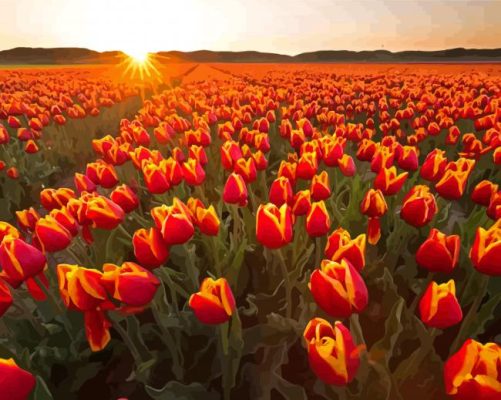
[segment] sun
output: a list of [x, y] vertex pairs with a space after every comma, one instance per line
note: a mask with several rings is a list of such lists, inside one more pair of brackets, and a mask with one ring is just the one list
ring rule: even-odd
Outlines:
[[142, 50], [134, 50], [130, 51], [126, 51], [125, 53], [135, 62], [139, 64], [142, 64], [148, 61], [150, 54], [149, 52]]

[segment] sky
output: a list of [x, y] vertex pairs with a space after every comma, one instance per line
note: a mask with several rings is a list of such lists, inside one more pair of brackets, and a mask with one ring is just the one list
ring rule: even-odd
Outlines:
[[433, 50], [456, 47], [477, 48], [501, 48], [501, 0], [493, 1], [469, 0], [457, 1], [451, 0], [435, 1], [331, 0], [132, 0], [0, 0], [0, 50], [21, 46], [32, 47], [85, 47], [100, 51], [109, 50], [122, 50], [128, 52], [171, 50], [189, 51], [202, 49], [217, 50], [255, 50], [295, 55], [302, 52], [331, 49], [364, 50], [385, 49], [393, 51], [408, 50]]

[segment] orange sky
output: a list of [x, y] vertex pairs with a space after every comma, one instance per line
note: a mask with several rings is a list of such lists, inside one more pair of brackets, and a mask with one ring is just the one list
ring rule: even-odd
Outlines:
[[202, 49], [223, 50], [257, 50], [291, 54], [322, 49], [341, 49], [358, 50], [383, 48], [395, 51], [409, 49], [441, 49], [454, 47], [485, 48], [501, 47], [501, 1], [392, 1], [372, 0], [360, 1], [312, 0], [306, 1], [288, 0], [55, 0], [0, 0], [0, 49], [22, 46], [41, 47], [86, 47], [98, 50], [120, 49], [125, 51], [192, 50]]

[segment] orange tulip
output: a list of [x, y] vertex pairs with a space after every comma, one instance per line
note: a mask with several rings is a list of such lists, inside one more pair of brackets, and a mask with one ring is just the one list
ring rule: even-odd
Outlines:
[[455, 284], [453, 280], [449, 280], [448, 282], [440, 285], [432, 281], [427, 288], [420, 301], [419, 308], [421, 320], [427, 325], [431, 327], [443, 329], [447, 328], [458, 323], [462, 320], [462, 311], [455, 294]]
[[40, 194], [40, 198], [42, 206], [48, 211], [61, 208], [67, 204], [70, 200], [76, 197], [74, 191], [68, 188], [63, 188], [55, 189], [49, 188], [41, 191]]
[[205, 278], [202, 283], [198, 292], [192, 295], [189, 300], [189, 305], [193, 310], [196, 317], [204, 324], [220, 324], [229, 320], [235, 311], [236, 305], [234, 297], [230, 287], [226, 279], [222, 278], [215, 280], [211, 278]]
[[349, 317], [354, 312], [358, 313], [364, 310], [368, 302], [368, 294], [366, 286], [362, 278], [355, 268], [345, 258], [338, 262], [327, 260], [322, 261], [320, 269], [315, 270], [311, 275], [309, 285], [310, 290], [316, 303], [326, 312], [334, 317], [341, 318]]
[[74, 178], [74, 182], [75, 186], [80, 193], [85, 192], [95, 192], [97, 188], [95, 183], [90, 180], [87, 176], [79, 173], [75, 173]]
[[439, 195], [445, 199], [454, 200], [461, 198], [464, 192], [468, 178], [475, 163], [473, 160], [459, 159], [458, 161], [449, 163], [439, 181], [435, 184], [435, 188]]
[[0, 395], [2, 399], [9, 400], [28, 400], [36, 385], [36, 379], [31, 373], [17, 366], [16, 362], [12, 358], [8, 359], [4, 359], [0, 358]]
[[23, 210], [19, 211], [16, 211], [16, 218], [19, 226], [23, 229], [27, 231], [34, 231], [35, 226], [36, 222], [40, 219], [40, 216], [36, 210], [32, 207], [28, 209]]
[[315, 374], [323, 381], [328, 384], [342, 386], [347, 384], [353, 380], [360, 365], [359, 352], [351, 336], [350, 332], [341, 322], [337, 321], [332, 325], [324, 319], [319, 318], [315, 318], [310, 321], [306, 327], [303, 335], [306, 342], [310, 366]]
[[469, 254], [471, 260], [474, 266], [478, 271], [488, 275], [497, 276], [501, 275], [501, 265], [499, 261], [501, 258], [501, 219], [500, 219], [487, 230], [481, 227], [477, 228], [475, 239]]
[[342, 154], [344, 155], [338, 160], [338, 165], [340, 170], [343, 175], [349, 177], [354, 176], [356, 171], [356, 167], [354, 161], [352, 157], [346, 154]]
[[269, 248], [279, 248], [291, 242], [293, 234], [292, 223], [292, 218], [290, 209], [286, 203], [279, 208], [275, 205], [271, 203], [267, 204], [261, 204], [257, 210], [256, 219], [256, 232], [257, 240], [263, 245]]
[[209, 236], [217, 236], [219, 231], [220, 221], [214, 207], [212, 205], [207, 208], [201, 207], [197, 207], [194, 215], [195, 223], [202, 233]]
[[369, 189], [360, 205], [361, 213], [369, 217], [368, 230], [367, 229], [368, 242], [371, 244], [377, 244], [381, 236], [380, 221], [380, 217], [387, 213], [388, 207], [383, 194], [380, 190]]

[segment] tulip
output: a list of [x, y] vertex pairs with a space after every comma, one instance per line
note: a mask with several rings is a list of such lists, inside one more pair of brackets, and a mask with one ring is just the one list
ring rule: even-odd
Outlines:
[[442, 197], [449, 200], [456, 200], [462, 197], [463, 194], [466, 187], [467, 180], [470, 173], [469, 171], [458, 171], [450, 169], [446, 169], [441, 179], [435, 184], [435, 188], [438, 194]]
[[75, 186], [80, 193], [85, 192], [95, 192], [97, 188], [95, 183], [90, 180], [87, 176], [79, 173], [75, 173], [74, 178], [74, 182]]
[[371, 161], [375, 153], [378, 148], [378, 144], [373, 141], [369, 139], [364, 139], [359, 143], [356, 155], [356, 157], [361, 161]]
[[296, 174], [297, 178], [307, 180], [311, 180], [317, 172], [318, 167], [317, 152], [306, 152], [302, 154], [298, 162]]
[[353, 239], [348, 231], [340, 227], [337, 229], [328, 237], [325, 252], [326, 257], [336, 262], [340, 262], [345, 259], [359, 271], [363, 269], [365, 265], [366, 234], [362, 234]]
[[40, 216], [36, 210], [32, 207], [28, 209], [23, 210], [19, 211], [16, 211], [16, 218], [19, 226], [23, 229], [27, 231], [34, 231], [35, 226], [36, 222], [40, 219]]
[[115, 169], [113, 165], [109, 164], [102, 160], [97, 161], [99, 162], [91, 163], [87, 164], [86, 171], [85, 175], [94, 183], [108, 189], [113, 188], [118, 182], [118, 176]]
[[0, 221], [0, 244], [6, 236], [9, 236], [13, 238], [18, 238], [21, 236], [19, 232], [15, 227], [8, 223], [3, 221]]
[[170, 156], [168, 159], [160, 161], [160, 165], [163, 170], [169, 184], [175, 186], [181, 183], [184, 178], [183, 175], [183, 170], [181, 166], [177, 160]]
[[169, 256], [169, 252], [159, 229], [154, 227], [149, 229], [141, 228], [134, 233], [132, 241], [134, 250], [134, 255], [140, 264], [150, 269], [153, 269], [158, 267], [166, 262]]
[[121, 207], [109, 199], [103, 196], [98, 196], [89, 199], [87, 203], [86, 217], [94, 224], [94, 226], [100, 229], [110, 230], [114, 229], [123, 221], [125, 213]]
[[495, 343], [490, 343], [482, 344], [472, 339], [468, 339], [464, 343], [461, 348], [446, 361], [444, 365], [444, 380], [446, 393], [457, 400], [468, 400], [472, 399], [485, 400], [494, 400], [501, 398], [501, 385], [499, 379], [499, 366], [501, 363], [501, 347]]
[[284, 177], [277, 177], [272, 183], [269, 190], [269, 201], [279, 207], [284, 204], [290, 204], [293, 199], [293, 192], [292, 187], [288, 178]]
[[498, 191], [498, 185], [488, 180], [483, 180], [476, 185], [471, 195], [472, 200], [476, 203], [483, 206], [488, 207], [490, 202], [491, 196]]
[[109, 293], [113, 298], [130, 306], [137, 307], [143, 307], [150, 303], [154, 296], [160, 284], [158, 278], [146, 269], [132, 262], [124, 262], [121, 267], [113, 264], [104, 264], [103, 269], [102, 284], [106, 287]]
[[338, 161], [338, 165], [341, 172], [344, 176], [349, 177], [354, 176], [354, 175], [356, 171], [356, 167], [354, 161], [352, 157], [346, 154], [343, 154], [341, 158]]
[[419, 152], [417, 148], [413, 146], [402, 146], [402, 149], [397, 161], [398, 166], [402, 169], [408, 171], [412, 171], [417, 170], [419, 166], [419, 162], [418, 157]]
[[323, 141], [322, 144], [323, 160], [326, 166], [333, 167], [338, 166], [339, 159], [343, 156], [344, 152], [344, 148], [346, 141], [346, 139], [343, 140], [331, 138]]
[[198, 292], [192, 295], [189, 300], [189, 306], [193, 309], [194, 313], [198, 320], [205, 324], [220, 324], [228, 321], [235, 311], [236, 305], [234, 297], [230, 287], [226, 279], [222, 278], [215, 280], [211, 278], [205, 278], [202, 283]]
[[487, 208], [487, 215], [492, 219], [496, 221], [501, 218], [501, 190], [499, 190], [494, 193], [491, 196], [489, 204]]
[[90, 347], [93, 352], [101, 351], [105, 348], [111, 339], [109, 328], [111, 327], [111, 322], [107, 318], [103, 310], [98, 309], [93, 310], [84, 311], [84, 320], [86, 337]]
[[382, 192], [379, 190], [369, 189], [363, 199], [360, 206], [361, 213], [369, 217], [369, 221], [367, 233], [369, 244], [377, 244], [381, 236], [380, 221], [380, 217], [387, 213], [388, 207]]
[[202, 184], [205, 179], [206, 174], [200, 162], [190, 157], [187, 161], [182, 164], [183, 177], [188, 184], [193, 186], [197, 186]]
[[478, 271], [488, 275], [495, 276], [501, 275], [501, 218], [496, 223], [486, 230], [482, 227], [478, 227], [476, 233], [474, 241], [469, 254], [471, 260], [474, 266]]
[[353, 341], [350, 332], [341, 322], [337, 321], [332, 325], [324, 319], [319, 318], [315, 318], [310, 321], [306, 327], [303, 335], [306, 342], [310, 367], [317, 376], [323, 381], [328, 384], [343, 386], [348, 384], [354, 379], [360, 364], [359, 352]]
[[293, 236], [292, 219], [290, 208], [287, 204], [283, 204], [279, 209], [276, 205], [269, 203], [267, 204], [261, 204], [258, 208], [256, 216], [256, 236], [258, 241], [263, 245], [271, 249], [279, 248], [291, 242]]
[[449, 280], [448, 282], [440, 285], [432, 281], [427, 288], [419, 303], [419, 310], [421, 319], [423, 323], [431, 327], [443, 329], [447, 328], [458, 323], [462, 320], [462, 311], [455, 294], [455, 284], [453, 280]]
[[238, 143], [232, 140], [224, 142], [220, 149], [221, 157], [221, 161], [224, 168], [229, 171], [233, 170], [236, 161], [242, 158], [242, 152], [240, 147]]
[[16, 288], [23, 282], [29, 278], [38, 275], [44, 268], [46, 264], [46, 258], [42, 252], [35, 247], [18, 238], [9, 235], [4, 237], [0, 245], [0, 264], [2, 267], [3, 278], [12, 286]]
[[58, 209], [65, 206], [70, 200], [76, 197], [74, 191], [68, 188], [63, 188], [55, 189], [49, 188], [41, 191], [40, 194], [40, 200], [43, 207], [48, 211], [50, 211], [54, 209]]
[[28, 140], [25, 145], [24, 151], [29, 154], [33, 154], [38, 152], [39, 151], [39, 147], [38, 146], [34, 140]]
[[323, 200], [318, 202], [313, 202], [309, 211], [306, 218], [306, 230], [311, 237], [319, 237], [325, 235], [329, 231], [330, 227], [330, 218]]
[[20, 175], [19, 172], [19, 170], [15, 167], [10, 167], [6, 172], [8, 177], [11, 179], [18, 179]]
[[381, 168], [374, 181], [374, 188], [380, 190], [383, 194], [388, 196], [396, 194], [400, 191], [408, 176], [408, 172], [404, 172], [398, 175], [397, 174], [396, 167], [393, 166], [389, 168]]
[[194, 227], [191, 218], [191, 213], [183, 203], [184, 208], [174, 205], [167, 208], [165, 216], [161, 222], [161, 232], [165, 243], [169, 246], [177, 244], [182, 244], [190, 240], [194, 233]]
[[28, 400], [36, 385], [36, 379], [31, 373], [17, 366], [16, 362], [12, 358], [8, 359], [4, 359], [0, 358], [0, 395], [2, 399], [9, 400]]
[[311, 195], [315, 201], [325, 200], [330, 197], [331, 193], [331, 189], [329, 183], [329, 177], [327, 171], [322, 171], [319, 175], [315, 175], [312, 179], [310, 189]]
[[315, 301], [322, 309], [333, 317], [342, 318], [348, 317], [354, 312], [358, 313], [364, 310], [367, 305], [368, 299], [368, 294], [366, 286], [362, 278], [355, 268], [346, 259], [342, 259], [341, 262], [326, 260], [322, 261], [320, 269], [316, 270], [311, 274], [309, 287]]
[[12, 295], [10, 290], [8, 286], [3, 279], [0, 278], [0, 319], [10, 307], [12, 305], [13, 301]]
[[44, 251], [51, 252], [55, 252], [60, 251], [68, 247], [72, 239], [72, 234], [52, 216], [48, 215], [38, 220], [35, 226], [35, 231], [37, 238], [41, 244]]
[[119, 205], [125, 212], [125, 213], [129, 213], [138, 208], [139, 204], [139, 200], [137, 196], [133, 190], [127, 185], [123, 184], [123, 185], [116, 187], [110, 195], [111, 200], [115, 203]]
[[452, 235], [448, 236], [433, 227], [430, 232], [428, 237], [421, 245], [417, 251], [416, 256], [416, 262], [422, 267], [432, 272], [438, 272], [451, 273], [456, 266], [459, 258], [460, 244], [460, 237], [457, 235]]
[[294, 195], [292, 211], [295, 216], [305, 215], [308, 214], [311, 208], [311, 197], [310, 190], [304, 190], [298, 192]]
[[171, 185], [165, 170], [161, 165], [157, 165], [151, 162], [145, 161], [142, 166], [142, 171], [144, 180], [148, 189], [150, 193], [155, 194], [161, 194], [165, 192], [169, 189]]
[[400, 217], [409, 224], [416, 227], [422, 227], [429, 223], [433, 218], [437, 212], [437, 207], [435, 199], [428, 186], [423, 185], [416, 185], [410, 190], [404, 198], [400, 213]]
[[277, 174], [278, 178], [283, 176], [288, 178], [292, 186], [294, 186], [296, 181], [297, 169], [297, 164], [294, 162], [290, 162], [283, 160], [282, 160]]
[[59, 285], [59, 289], [62, 300], [67, 308], [82, 311], [89, 311], [94, 310], [102, 304], [107, 298], [106, 290], [101, 282], [103, 274], [97, 270], [84, 268], [76, 265], [62, 264], [57, 265], [57, 274]]
[[256, 180], [257, 176], [257, 170], [256, 165], [253, 158], [244, 159], [246, 158], [239, 158], [235, 163], [234, 168], [234, 172], [242, 176], [246, 183], [250, 183]]
[[200, 207], [196, 208], [196, 212], [194, 214], [195, 218], [195, 222], [197, 226], [203, 234], [210, 236], [217, 236], [219, 231], [220, 221], [214, 208], [211, 204], [207, 209]]
[[241, 206], [246, 206], [248, 199], [248, 193], [245, 181], [242, 176], [236, 173], [231, 173], [226, 181], [223, 191], [223, 199], [225, 203], [232, 204], [238, 204]]
[[435, 149], [428, 154], [421, 167], [420, 174], [423, 179], [430, 181], [435, 182], [441, 179], [446, 167], [447, 163], [447, 159], [445, 156], [445, 151], [439, 149]]

